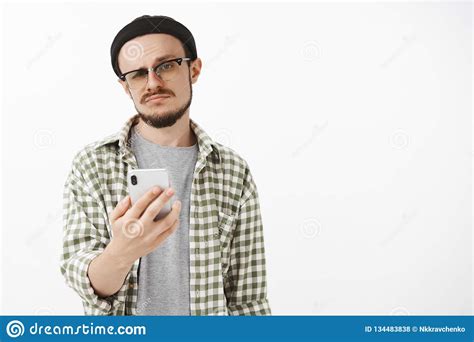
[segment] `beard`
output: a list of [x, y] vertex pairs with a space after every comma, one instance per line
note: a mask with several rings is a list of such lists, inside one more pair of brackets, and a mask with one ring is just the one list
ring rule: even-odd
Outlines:
[[191, 105], [193, 92], [192, 91], [191, 79], [189, 77], [189, 84], [190, 94], [188, 99], [182, 106], [177, 109], [166, 112], [162, 114], [157, 115], [153, 114], [147, 114], [140, 112], [136, 106], [135, 107], [141, 119], [147, 124], [155, 128], [159, 128], [170, 127], [174, 125], [186, 112]]

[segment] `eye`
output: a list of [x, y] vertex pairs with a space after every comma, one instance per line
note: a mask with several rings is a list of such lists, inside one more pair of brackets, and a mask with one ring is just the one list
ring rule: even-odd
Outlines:
[[146, 75], [147, 73], [147, 71], [142, 69], [143, 70], [138, 70], [132, 73], [131, 73], [130, 77], [134, 79], [142, 77]]
[[173, 68], [173, 62], [167, 62], [162, 64], [161, 64], [158, 69], [160, 71], [167, 71]]

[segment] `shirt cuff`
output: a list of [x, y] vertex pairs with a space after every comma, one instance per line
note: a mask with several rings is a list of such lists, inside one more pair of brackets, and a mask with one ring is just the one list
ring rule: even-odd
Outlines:
[[264, 315], [271, 315], [271, 310], [267, 299], [262, 299], [243, 304], [228, 306], [228, 311], [230, 316], [238, 316], [253, 315], [257, 316]]

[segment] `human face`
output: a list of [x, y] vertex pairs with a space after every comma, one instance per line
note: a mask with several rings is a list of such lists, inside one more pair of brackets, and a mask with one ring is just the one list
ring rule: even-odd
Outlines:
[[[130, 87], [127, 81], [118, 79], [133, 101], [138, 113], [150, 124], [158, 128], [171, 126], [188, 111], [192, 98], [192, 84], [196, 82], [201, 70], [201, 62], [199, 58], [189, 65], [187, 61], [182, 61], [174, 74], [173, 78], [164, 80], [153, 72], [148, 72], [148, 81], [142, 88]], [[132, 70], [153, 68], [164, 61], [181, 57], [185, 57], [185, 51], [180, 41], [171, 35], [163, 34], [148, 34], [129, 41], [121, 48], [118, 58], [119, 67], [123, 75]]]

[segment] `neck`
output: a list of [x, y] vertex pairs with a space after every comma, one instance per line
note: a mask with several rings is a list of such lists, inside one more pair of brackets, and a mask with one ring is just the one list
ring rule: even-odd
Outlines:
[[188, 147], [194, 145], [196, 142], [196, 137], [190, 126], [189, 112], [175, 122], [174, 126], [160, 128], [156, 128], [145, 123], [140, 117], [136, 127], [137, 133], [145, 139], [161, 146], [178, 147]]

